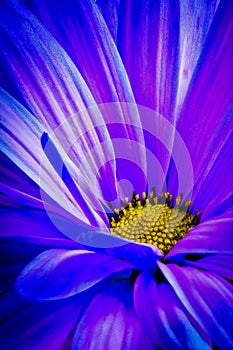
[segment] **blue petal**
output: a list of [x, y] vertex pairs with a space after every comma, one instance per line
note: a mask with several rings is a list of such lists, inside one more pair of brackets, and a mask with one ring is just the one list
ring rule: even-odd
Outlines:
[[211, 345], [203, 338], [203, 334], [198, 332], [192, 319], [183, 306], [174, 292], [171, 286], [165, 283], [161, 283], [157, 284], [153, 275], [150, 275], [146, 270], [140, 274], [135, 283], [134, 296], [135, 309], [141, 323], [146, 332], [157, 345], [167, 350], [172, 349], [176, 350], [181, 349], [211, 349]]
[[[65, 237], [51, 222], [47, 214], [44, 210], [22, 209], [21, 210], [9, 209], [0, 209], [2, 223], [2, 227], [1, 234], [10, 237], [28, 237], [33, 236], [37, 237], [52, 238], [64, 239]], [[58, 216], [55, 217], [59, 220]]]
[[18, 292], [29, 299], [46, 300], [50, 300], [66, 298], [72, 296], [90, 288], [108, 276], [114, 273], [125, 273], [126, 276], [130, 275], [132, 269], [131, 265], [121, 260], [112, 258], [106, 255], [93, 253], [93, 252], [81, 250], [68, 250], [52, 249], [42, 253], [33, 260], [20, 274], [17, 280], [16, 285]]
[[215, 273], [222, 276], [223, 277], [233, 280], [233, 256], [222, 255], [218, 255], [214, 254], [200, 259], [196, 261], [188, 261], [190, 260], [183, 261], [184, 265], [188, 266], [192, 266], [203, 269], [207, 271]]
[[78, 68], [89, 88], [97, 103], [103, 103], [117, 101], [121, 101], [134, 102], [134, 98], [128, 78], [117, 49], [106, 24], [97, 6], [94, 1], [83, 0], [75, 3], [71, 0], [52, 1], [48, 0], [41, 1], [31, 0], [26, 2], [30, 9], [34, 12], [49, 31], [63, 47], [70, 56]]
[[114, 42], [117, 42], [118, 29], [119, 15], [119, 10], [120, 0], [104, 1], [106, 0], [98, 0], [100, 1], [96, 1], [96, 3], [100, 10], [104, 18], [110, 32], [113, 38]]
[[[36, 235], [35, 231], [33, 231], [34, 236], [30, 236], [29, 233], [25, 233], [25, 235], [18, 235], [14, 237], [4, 236], [1, 233], [0, 242], [0, 287], [0, 294], [3, 295], [8, 291], [9, 291], [13, 288], [14, 290], [15, 281], [18, 275], [29, 262], [39, 254], [44, 251], [52, 248], [67, 249], [76, 249], [81, 248], [74, 242], [67, 239], [53, 238], [47, 238]], [[11, 310], [11, 306], [4, 304], [4, 311], [7, 307], [6, 313]], [[1, 308], [2, 313], [3, 315], [3, 308]]]
[[151, 108], [156, 110], [168, 119], [173, 120], [174, 116], [173, 111], [174, 111], [175, 93], [177, 85], [179, 28], [179, 5], [174, 2], [172, 7], [168, 2], [138, 1], [129, 1], [125, 2], [121, 1], [119, 8], [118, 32], [117, 45], [120, 53], [130, 79], [137, 103]]
[[96, 222], [95, 218], [87, 204], [83, 198], [79, 190], [75, 184], [61, 156], [47, 133], [43, 133], [41, 140], [42, 146], [47, 157], [54, 168], [72, 194], [77, 202], [82, 208], [89, 220], [91, 226], [95, 226], [98, 225], [97, 220]]
[[231, 255], [233, 250], [233, 226], [232, 213], [230, 217], [225, 214], [209, 220], [200, 224], [194, 228], [180, 241], [176, 244], [167, 256], [167, 258], [172, 260], [172, 258], [179, 254], [224, 254]]
[[166, 265], [159, 263], [160, 268], [166, 278], [187, 310], [203, 329], [210, 338], [222, 349], [231, 349], [233, 346], [232, 334], [233, 314], [232, 306], [233, 304], [233, 289], [232, 285], [216, 275], [211, 273], [207, 273], [197, 269], [189, 267], [184, 267], [182, 268], [172, 264]]
[[[96, 101], [100, 103], [111, 101], [124, 101], [135, 102], [127, 76], [117, 50], [106, 25], [94, 1], [84, 1], [75, 5], [70, 1], [62, 1], [55, 5], [53, 2], [49, 1], [38, 2], [34, 1], [29, 1], [29, 6], [37, 15], [49, 30], [57, 39], [68, 52], [77, 66], [88, 85]], [[122, 156], [123, 160], [119, 159], [117, 162], [117, 181], [124, 180], [127, 172], [126, 180], [132, 181], [135, 191], [143, 192], [146, 188], [145, 179], [141, 176], [139, 181], [135, 183], [136, 176], [130, 176], [130, 174], [135, 174], [135, 169], [129, 161], [126, 165], [124, 160], [129, 158], [132, 160], [139, 159], [144, 170], [145, 155], [141, 150], [129, 148], [123, 146], [124, 152]], [[99, 186], [105, 200], [113, 200], [116, 193], [115, 184], [107, 191], [109, 176], [114, 179], [114, 165], [112, 170], [107, 172], [101, 168], [101, 182]], [[126, 123], [140, 125], [140, 120], [137, 113], [129, 113], [123, 108], [119, 108], [118, 114], [121, 116], [121, 123], [124, 127]], [[144, 141], [142, 132], [139, 127], [137, 130], [131, 128], [134, 138], [142, 145]], [[109, 117], [105, 113], [104, 120], [107, 125], [108, 129]], [[123, 189], [123, 195], [120, 197], [129, 196], [130, 192]], [[127, 135], [122, 135], [118, 134], [122, 140], [128, 139]], [[93, 127], [95, 126], [93, 115], [92, 117]], [[115, 158], [120, 155], [118, 151], [118, 155], [114, 154]], [[85, 32], [82, 30], [85, 24]], [[114, 147], [116, 153], [118, 147]], [[137, 175], [140, 175], [140, 171], [137, 171]], [[115, 111], [110, 111], [112, 115]], [[107, 193], [109, 198], [105, 198]], [[85, 55], [81, 53], [85, 51]]]
[[17, 189], [19, 191], [23, 192], [23, 191], [37, 198], [40, 198], [40, 192], [37, 184], [30, 179], [27, 175], [26, 173], [19, 169], [15, 163], [10, 160], [1, 150], [0, 153], [0, 174], [1, 183], [9, 187]]
[[107, 253], [119, 258], [130, 262], [135, 268], [139, 270], [148, 269], [152, 271], [157, 267], [157, 260], [161, 259], [163, 255], [159, 249], [153, 245], [133, 242], [127, 243], [128, 241], [124, 244], [120, 245], [111, 248], [107, 249]]
[[[73, 330], [76, 324], [78, 318], [86, 304], [87, 300], [84, 296], [71, 300], [71, 299], [54, 302], [47, 302], [31, 304], [25, 302], [14, 292], [1, 297], [1, 316], [5, 316], [4, 320], [1, 320], [0, 336], [1, 340], [1, 347], [4, 349], [16, 349], [20, 350], [31, 349], [37, 350], [46, 349], [56, 350], [61, 349], [66, 349], [70, 348], [72, 340]], [[8, 314], [3, 311], [5, 306], [8, 311]]]
[[[50, 209], [62, 211], [53, 207], [56, 202], [64, 209], [62, 215], [68, 216], [79, 225], [80, 221], [88, 226], [88, 219], [80, 205], [75, 199], [73, 195], [65, 185], [46, 157], [41, 146], [41, 136], [44, 130], [40, 122], [11, 96], [1, 89], [0, 90], [1, 97], [0, 102], [1, 125], [0, 134], [0, 143], [4, 153], [22, 170], [35, 182], [40, 186], [41, 190], [39, 194], [43, 201], [43, 205], [49, 214]], [[90, 187], [90, 183], [84, 183], [82, 187], [78, 182], [80, 192], [80, 185], [82, 188], [82, 194], [85, 198], [91, 211], [93, 221], [97, 220], [98, 224], [98, 228], [106, 228], [106, 214], [101, 207], [100, 203], [96, 200]], [[77, 172], [74, 164], [64, 152], [63, 146], [64, 134], [59, 134], [58, 150], [66, 160], [66, 167], [69, 162], [69, 173], [72, 169], [72, 178], [77, 180]], [[62, 232], [67, 233], [68, 227], [57, 225]], [[89, 180], [92, 174], [91, 168], [89, 170]], [[55, 225], [58, 224], [51, 218]], [[72, 136], [69, 141], [72, 143]], [[98, 215], [97, 209], [100, 210]], [[81, 159], [84, 156], [80, 155]], [[27, 190], [28, 186], [24, 189]]]
[[140, 350], [144, 349], [149, 350], [155, 349], [155, 346], [147, 337], [141, 327], [136, 316], [133, 305], [132, 286], [129, 281], [122, 281], [106, 289], [94, 298], [94, 299], [88, 307], [80, 321], [76, 330], [72, 346], [72, 350], [80, 349], [85, 350], [101, 350], [106, 349], [123, 350]]
[[[217, 155], [212, 154], [213, 163], [208, 168], [208, 170], [202, 173], [202, 181], [200, 178], [195, 185], [194, 190], [195, 196], [193, 196], [195, 208], [205, 209], [201, 219], [205, 220], [223, 213], [231, 207], [233, 203], [233, 197], [231, 176], [228, 175], [233, 172], [233, 155], [231, 151], [232, 150], [233, 130], [233, 121], [231, 125], [227, 124], [227, 119], [223, 118], [224, 126], [222, 126], [222, 131], [218, 138], [219, 147]], [[225, 130], [228, 130], [229, 134], [225, 137]], [[232, 119], [232, 114], [229, 114], [230, 118]]]
[[[94, 99], [85, 82], [74, 64], [57, 42], [46, 30], [37, 18], [20, 2], [7, 2], [1, 5], [1, 43], [2, 47], [1, 56], [2, 69], [9, 83], [9, 92], [37, 117], [37, 122], [33, 130], [36, 135], [40, 132], [40, 136], [46, 130], [51, 134], [56, 130], [59, 147], [63, 150], [62, 156], [69, 156], [73, 162], [74, 173], [81, 172], [83, 182], [79, 184], [88, 187], [83, 190], [91, 203], [91, 195], [88, 184], [87, 173], [93, 176], [94, 171], [99, 169], [97, 164], [98, 160], [109, 154], [113, 158], [113, 152], [110, 139], [104, 121], [97, 108], [90, 117], [91, 110], [87, 112], [86, 108], [97, 104]], [[82, 163], [85, 158], [84, 154], [90, 152], [90, 145], [94, 145], [108, 141], [108, 146], [92, 158], [92, 162], [87, 169], [82, 169]], [[33, 154], [37, 160], [40, 154], [38, 141], [33, 134], [32, 139], [28, 141], [23, 153], [31, 147], [33, 152], [36, 148], [38, 155]], [[15, 140], [20, 128], [15, 120], [13, 128], [8, 117], [4, 125], [13, 135]], [[88, 130], [92, 129], [88, 139], [82, 140], [81, 145], [77, 144], [77, 140]], [[94, 124], [102, 126], [100, 136], [94, 128]], [[31, 163], [26, 158], [22, 167]], [[33, 180], [38, 183], [38, 173], [34, 176]], [[29, 111], [22, 120], [28, 121]], [[75, 115], [79, 110], [83, 111], [82, 115]], [[100, 220], [100, 227], [107, 226]], [[100, 203], [97, 210], [102, 211]], [[82, 117], [82, 124], [78, 121]], [[82, 147], [82, 155], [79, 154]], [[31, 175], [31, 168], [28, 175]]]
[[118, 47], [126, 67], [138, 103], [145, 105], [162, 113], [170, 119], [174, 117], [172, 111], [174, 107], [179, 110], [187, 91], [191, 79], [199, 57], [205, 44], [205, 40], [217, 6], [218, 1], [209, 0], [204, 2], [200, 1], [175, 1], [172, 5], [167, 2], [156, 2], [152, 0], [142, 1], [128, 1], [126, 2], [117, 0], [107, 1], [100, 0], [96, 2], [104, 16], [106, 22]]
[[219, 2], [219, 5], [214, 17], [194, 74], [186, 99], [182, 107], [181, 116], [177, 123], [177, 129], [181, 134], [189, 150], [193, 164], [195, 177], [194, 181], [195, 189], [194, 197], [196, 205], [205, 207], [215, 205], [230, 194], [232, 188], [229, 175], [232, 171], [232, 153], [231, 151], [233, 123], [232, 115], [233, 111], [232, 105], [233, 87], [232, 83], [233, 77], [232, 63], [233, 59], [233, 45], [232, 36], [233, 24], [232, 20], [233, 2], [224, 0]]
[[64, 51], [39, 21], [21, 2], [16, 1], [9, 2], [5, 1], [1, 3], [1, 24], [0, 28], [1, 44], [1, 64], [2, 70], [9, 84], [10, 88], [8, 92], [23, 103], [25, 107], [30, 109], [44, 125], [50, 125], [53, 130], [57, 126], [69, 116], [78, 110], [94, 103], [95, 102], [82, 77], [73, 63]]

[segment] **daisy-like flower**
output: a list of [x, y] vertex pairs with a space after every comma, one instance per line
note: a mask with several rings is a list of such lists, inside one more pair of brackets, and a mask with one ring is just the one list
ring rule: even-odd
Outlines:
[[2, 218], [1, 241], [1, 346], [5, 349], [185, 349], [232, 349], [233, 305], [233, 287], [232, 157], [233, 41], [233, 4], [229, 1], [76, 1], [8, 1], [0, 3], [1, 65], [0, 113], [1, 117], [1, 214]]

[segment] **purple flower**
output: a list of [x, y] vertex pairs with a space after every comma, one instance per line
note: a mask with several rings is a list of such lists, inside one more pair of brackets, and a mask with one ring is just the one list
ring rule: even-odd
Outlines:
[[233, 4], [229, 1], [136, 1], [59, 1], [10, 1], [0, 3], [1, 67], [0, 109], [1, 121], [1, 213], [2, 217], [1, 250], [1, 343], [4, 349], [186, 349], [232, 349], [233, 303], [233, 256], [232, 184], [233, 74], [232, 66], [233, 54]]

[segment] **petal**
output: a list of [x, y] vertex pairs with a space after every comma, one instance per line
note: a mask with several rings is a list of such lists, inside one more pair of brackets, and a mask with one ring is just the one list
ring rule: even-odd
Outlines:
[[161, 283], [157, 284], [153, 276], [146, 271], [145, 271], [140, 274], [135, 283], [134, 296], [135, 309], [141, 323], [146, 332], [156, 344], [165, 349], [211, 349], [211, 346], [203, 338], [194, 327], [192, 320], [174, 292], [171, 286], [165, 283]]
[[[0, 189], [1, 193], [0, 200], [3, 208], [13, 209], [14, 208], [25, 210], [32, 210], [32, 215], [36, 215], [36, 210], [40, 211], [39, 215], [48, 216], [46, 210], [45, 212], [45, 207], [53, 215], [57, 214], [63, 217], [63, 220], [67, 219], [74, 220], [74, 218], [67, 212], [63, 210], [54, 203], [54, 205], [49, 203], [45, 203], [42, 199], [39, 198], [39, 194], [36, 190], [35, 197], [29, 190], [30, 186], [22, 186], [22, 183], [20, 186], [24, 191], [22, 192], [14, 188], [7, 186], [3, 184], [0, 184]], [[18, 187], [17, 184], [14, 183], [14, 186]], [[53, 230], [56, 231], [56, 229], [54, 226]], [[16, 214], [20, 216], [20, 213]], [[48, 226], [51, 226], [50, 222]], [[26, 191], [28, 193], [23, 192]]]
[[[140, 119], [141, 116], [140, 109], [136, 104], [130, 103], [111, 103], [98, 106], [98, 109], [103, 117], [111, 139], [111, 143], [105, 140], [105, 147], [113, 146], [113, 155], [105, 151], [105, 162], [113, 162], [112, 169], [114, 182], [113, 189], [109, 188], [107, 193], [105, 189], [108, 185], [110, 172], [101, 171], [105, 164], [106, 163], [98, 163], [97, 168], [102, 179], [100, 181], [102, 185], [98, 186], [103, 193], [105, 201], [118, 199], [118, 202], [131, 195], [132, 189], [138, 193], [140, 193], [146, 190], [147, 180], [146, 152], [144, 135]], [[91, 156], [95, 156], [101, 152], [101, 147], [97, 144], [91, 154]], [[132, 185], [125, 189], [122, 184], [125, 179]], [[90, 163], [90, 155], [87, 156], [86, 163]], [[111, 197], [109, 199], [108, 197], [110, 192]], [[93, 127], [97, 126], [93, 122]], [[93, 113], [95, 112], [92, 107]]]
[[0, 294], [3, 294], [11, 288], [13, 288], [16, 279], [18, 275], [27, 264], [40, 253], [48, 249], [54, 248], [67, 249], [76, 249], [81, 248], [74, 242], [70, 241], [66, 239], [46, 237], [40, 237], [33, 232], [35, 236], [31, 236], [27, 233], [24, 235], [12, 237], [7, 236], [7, 237], [1, 234], [0, 241]]
[[233, 256], [221, 255], [211, 255], [200, 259], [196, 261], [184, 261], [184, 265], [197, 267], [203, 269], [207, 271], [212, 272], [227, 278], [233, 280]]
[[[173, 121], [175, 110], [179, 108], [182, 103], [195, 67], [204, 44], [208, 29], [214, 15], [216, 5], [214, 1], [209, 1], [204, 4], [197, 1], [184, 1], [176, 2], [171, 6], [167, 3], [156, 3], [152, 1], [138, 1], [137, 3], [130, 1], [126, 3], [114, 1], [107, 5], [112, 8], [107, 12], [105, 2], [100, 2], [100, 7], [114, 37], [117, 30], [117, 36], [116, 40], [130, 79], [137, 102], [156, 110], [167, 118]], [[113, 17], [117, 10], [118, 18]], [[115, 24], [114, 30], [112, 29]]]
[[179, 63], [178, 92], [176, 98], [177, 103], [176, 106], [176, 110], [178, 113], [184, 100], [194, 73], [199, 63], [199, 59], [204, 49], [205, 51], [206, 39], [220, 1], [220, 0], [214, 1], [210, 0], [203, 2], [199, 0], [195, 1], [189, 1], [184, 0], [180, 2], [180, 21], [179, 56], [180, 60]]
[[[203, 220], [204, 220], [223, 213], [232, 206], [233, 201], [233, 197], [232, 182], [229, 173], [231, 173], [233, 169], [233, 156], [231, 151], [232, 147], [233, 131], [229, 134], [229, 136], [222, 142], [221, 149], [216, 157], [214, 157], [212, 167], [202, 174], [204, 178], [200, 186], [198, 191], [194, 190], [195, 195], [193, 199], [194, 199], [194, 205], [198, 208], [205, 209], [202, 216]], [[226, 125], [225, 128], [231, 127]], [[232, 126], [233, 129], [233, 123]]]
[[163, 255], [160, 250], [156, 247], [152, 245], [148, 244], [131, 242], [123, 244], [112, 248], [110, 247], [105, 251], [109, 254], [111, 254], [116, 257], [130, 262], [135, 268], [139, 270], [148, 269], [153, 271], [157, 266], [156, 261], [160, 259]]
[[122, 1], [119, 6], [118, 35], [117, 45], [131, 82], [137, 103], [152, 108], [167, 118], [173, 121], [174, 99], [174, 95], [177, 84], [178, 54], [179, 28], [179, 8], [178, 4], [169, 5], [169, 3], [149, 1], [145, 2], [139, 0], [136, 5], [134, 1]]
[[[56, 146], [62, 157], [69, 156], [72, 162], [73, 170], [72, 175], [76, 173], [75, 179], [82, 190], [82, 196], [87, 198], [89, 207], [91, 206], [93, 193], [89, 188], [92, 181], [100, 168], [99, 163], [104, 166], [108, 157], [114, 160], [116, 156], [113, 152], [113, 148], [107, 129], [108, 119], [102, 118], [97, 108], [86, 111], [87, 107], [96, 104], [83, 79], [72, 62], [63, 50], [33, 15], [22, 4], [18, 4], [8, 4], [3, 7], [4, 20], [3, 40], [5, 51], [11, 51], [11, 61], [5, 55], [3, 61], [5, 74], [12, 85], [12, 90], [17, 90], [24, 104], [32, 111], [47, 130], [53, 140], [52, 132], [55, 128]], [[117, 101], [120, 94], [125, 96], [119, 99], [134, 102], [121, 61], [116, 52], [113, 53], [114, 44], [100, 13], [93, 2], [85, 2], [76, 5], [80, 22], [85, 21], [90, 25], [86, 29], [93, 27], [93, 22], [97, 22], [94, 30], [90, 29], [90, 35], [93, 40], [92, 51], [96, 46], [101, 52], [108, 36], [111, 50], [107, 50], [98, 58], [101, 66], [103, 57], [109, 53], [111, 57], [106, 58], [105, 70], [110, 65], [110, 72], [113, 72], [113, 81], [115, 90], [115, 82], [121, 78], [121, 84], [117, 83]], [[128, 113], [126, 109], [120, 106], [118, 113], [123, 126], [125, 122], [141, 125], [138, 113]], [[58, 10], [57, 4], [56, 9], [64, 15], [64, 22], [68, 17], [73, 18], [74, 11], [73, 6], [69, 7], [65, 1]], [[91, 162], [85, 163], [86, 154], [90, 151], [91, 146], [99, 146], [103, 141], [108, 143], [108, 147], [100, 146], [100, 151], [90, 155]], [[131, 133], [138, 142], [143, 143], [143, 135], [141, 130], [131, 128]], [[144, 165], [145, 159], [143, 151], [136, 150], [132, 153], [140, 159], [140, 164]], [[85, 61], [88, 66], [90, 61], [86, 52], [90, 47], [90, 40], [88, 40], [85, 52]], [[106, 229], [106, 223], [97, 216], [99, 228]], [[86, 40], [86, 35], [81, 24], [79, 36]], [[104, 209], [99, 205], [93, 213], [100, 212], [104, 215]], [[97, 184], [98, 193], [101, 193], [101, 186], [96, 180], [93, 185]], [[11, 77], [16, 70], [18, 74], [18, 79]], [[90, 131], [88, 138], [83, 137], [86, 131]], [[119, 180], [122, 180], [122, 175], [118, 169]], [[123, 94], [118, 90], [124, 85]], [[20, 27], [22, 36], [17, 37]], [[101, 127], [101, 132], [95, 129], [96, 126]], [[95, 74], [104, 79], [104, 74]], [[97, 26], [101, 26], [100, 31], [96, 31]], [[113, 168], [113, 178], [115, 178], [115, 168]], [[70, 27], [65, 25], [63, 32]], [[102, 83], [104, 92], [107, 87]], [[75, 46], [81, 41], [75, 40]], [[95, 65], [91, 64], [91, 73]], [[89, 54], [92, 61], [93, 52]], [[95, 33], [101, 33], [100, 38]], [[77, 57], [81, 58], [79, 50]], [[88, 70], [87, 81], [90, 75]], [[81, 109], [83, 112], [76, 115]], [[98, 88], [102, 85], [98, 82]], [[16, 84], [21, 81], [20, 86]], [[37, 58], [36, 63], [33, 57]], [[80, 23], [75, 23], [75, 27]], [[82, 66], [84, 66], [82, 57]], [[81, 118], [82, 122], [78, 122]], [[83, 217], [83, 221], [87, 220]]]
[[[59, 163], [61, 171], [57, 173], [45, 155], [40, 142], [41, 136], [43, 133], [43, 127], [34, 116], [30, 114], [27, 110], [2, 89], [0, 89], [1, 98], [0, 103], [1, 107], [0, 111], [1, 119], [0, 142], [4, 153], [22, 170], [36, 183], [40, 185], [41, 189], [39, 196], [43, 198], [43, 204], [48, 213], [56, 202], [65, 210], [62, 215], [67, 216], [65, 211], [69, 212], [68, 216], [73, 217], [72, 220], [77, 222], [76, 230], [80, 223], [90, 224], [90, 220], [94, 222], [98, 221], [98, 227], [106, 228], [106, 224], [98, 213], [95, 207], [91, 208], [91, 193], [89, 198], [86, 198], [91, 212], [88, 219], [83, 210], [81, 203], [77, 202], [72, 192], [73, 188], [69, 189], [61, 179], [64, 166], [63, 161]], [[59, 223], [53, 221], [65, 235], [68, 230], [64, 227], [59, 227]], [[68, 161], [70, 172], [70, 165], [71, 161]], [[64, 154], [64, 149], [62, 155], [65, 160]], [[61, 145], [58, 150], [62, 150]], [[54, 162], [58, 159], [55, 157]], [[59, 140], [62, 142], [63, 138]]]
[[132, 296], [132, 287], [129, 281], [122, 281], [106, 289], [94, 298], [83, 315], [77, 327], [72, 346], [72, 350], [78, 349], [89, 350], [98, 350], [107, 349], [122, 350], [120, 349], [129, 350], [133, 349], [138, 350], [144, 349], [151, 350], [155, 348], [155, 347], [147, 337], [141, 327], [138, 321], [134, 310]]
[[9, 187], [14, 188], [20, 191], [23, 191], [35, 197], [40, 198], [40, 192], [38, 186], [35, 182], [34, 182], [21, 170], [1, 151], [0, 152], [0, 180], [1, 184], [3, 184]]
[[14, 93], [14, 97], [19, 98], [23, 102], [24, 106], [32, 111], [44, 125], [53, 129], [57, 126], [69, 116], [78, 110], [95, 103], [84, 81], [73, 63], [64, 51], [30, 11], [20, 2], [9, 2], [5, 1], [1, 3], [1, 43], [2, 47], [1, 56], [1, 64], [4, 75], [8, 81], [11, 88], [9, 92]]
[[[233, 122], [232, 115], [233, 111], [232, 106], [233, 87], [232, 85], [233, 73], [232, 69], [233, 51], [233, 44], [232, 39], [233, 27], [232, 16], [233, 6], [232, 2], [226, 1], [221, 1], [214, 17], [201, 55], [190, 86], [184, 105], [183, 105], [180, 118], [177, 123], [177, 128], [184, 140], [189, 150], [193, 164], [195, 177], [194, 182], [194, 199], [197, 197], [196, 205], [203, 205], [201, 209], [205, 209], [208, 203], [220, 201], [221, 192], [224, 199], [231, 189], [228, 173], [232, 171], [232, 156], [230, 151], [230, 144], [232, 144], [232, 138]], [[201, 135], [198, 139], [196, 135]]]
[[131, 265], [121, 260], [117, 260], [105, 255], [82, 250], [65, 250], [53, 249], [43, 252], [38, 256], [22, 271], [17, 280], [16, 285], [17, 290], [25, 297], [32, 299], [43, 300], [50, 300], [66, 298], [72, 296], [90, 288], [108, 276], [116, 272], [121, 273], [121, 271], [127, 275], [131, 273]]
[[[1, 240], [0, 249], [1, 262], [0, 285], [0, 293], [1, 325], [0, 329], [1, 345], [4, 349], [41, 349], [41, 345], [45, 349], [50, 348], [55, 350], [61, 349], [63, 342], [69, 342], [70, 334], [79, 314], [85, 305], [86, 297], [90, 298], [94, 297], [86, 294], [76, 299], [65, 301], [49, 303], [40, 303], [30, 304], [17, 294], [14, 288], [15, 279], [24, 266], [39, 253], [44, 250], [56, 245], [60, 248], [69, 247], [64, 242], [59, 244], [54, 240], [45, 241], [41, 239], [34, 240], [33, 244], [15, 239], [6, 238]], [[14, 329], [14, 335], [12, 338], [12, 329]]]
[[[55, 1], [41, 1], [31, 0], [26, 2], [29, 7], [38, 17], [71, 57], [80, 71], [97, 103], [103, 103], [117, 101], [122, 101], [135, 102], [128, 79], [127, 75], [114, 42], [106, 24], [95, 2], [86, 0], [74, 3], [70, 0], [66, 1], [62, 0], [58, 3]], [[119, 85], [119, 78], [121, 83]]]
[[61, 232], [52, 224], [46, 212], [44, 211], [25, 209], [18, 210], [10, 209], [0, 209], [1, 214], [2, 226], [2, 230], [1, 235], [9, 236], [13, 237], [22, 236], [33, 236], [49, 238], [65, 238]]
[[[216, 10], [217, 5], [219, 1], [207, 1], [204, 3], [200, 1], [180, 1], [174, 2], [172, 6], [167, 3], [157, 3], [150, 1], [137, 1], [137, 5], [132, 1], [128, 1], [127, 4], [123, 1], [97, 1], [97, 4], [101, 10], [114, 39], [117, 43], [120, 52], [127, 69], [137, 101], [142, 104], [154, 109], [163, 114], [162, 111], [172, 109], [171, 103], [175, 103], [178, 110], [183, 101], [199, 57], [202, 51], [209, 28]], [[164, 114], [167, 118], [172, 118], [172, 114], [170, 111], [170, 115]], [[164, 103], [163, 97], [166, 97], [166, 102]], [[131, 61], [130, 57], [135, 57]]]
[[233, 237], [232, 233], [233, 229], [233, 222], [232, 218], [226, 217], [223, 213], [223, 215], [208, 221], [204, 222], [200, 224], [194, 228], [181, 240], [177, 243], [167, 256], [168, 260], [178, 254], [208, 254], [206, 253], [215, 254], [226, 254], [231, 255], [233, 250]]
[[[13, 188], [0, 183], [1, 200], [2, 206], [9, 207], [9, 206], [13, 208], [14, 207], [18, 205], [18, 207], [26, 207], [24, 206], [38, 208], [42, 209], [43, 207], [43, 201], [33, 196], [17, 190]], [[25, 188], [28, 190], [30, 188], [29, 186]], [[11, 205], [12, 202], [12, 207]]]
[[[40, 145], [40, 137], [43, 132], [43, 128], [36, 118], [32, 115], [21, 105], [8, 94], [0, 88], [1, 99], [0, 100], [1, 109], [0, 110], [1, 118], [0, 141], [3, 152], [24, 172], [47, 193], [52, 198], [64, 208], [69, 210], [69, 208], [73, 207], [73, 214], [80, 217], [80, 210], [77, 210], [77, 204], [60, 180], [49, 162], [45, 160], [42, 148]], [[68, 201], [69, 206], [63, 204]], [[81, 219], [85, 220], [84, 215]], [[43, 157], [43, 162], [41, 160]]]
[[[73, 300], [64, 300], [54, 303], [48, 302], [29, 304], [21, 300], [21, 304], [17, 304], [19, 296], [14, 293], [1, 297], [1, 316], [3, 311], [2, 306], [7, 306], [12, 309], [7, 318], [2, 321], [0, 330], [1, 346], [5, 349], [14, 349], [23, 350], [36, 349], [34, 350], [47, 349], [55, 350], [62, 349], [68, 349], [71, 344], [73, 332], [73, 329], [77, 321], [77, 319], [85, 305], [86, 301], [84, 297]], [[15, 335], [12, 337], [12, 329]], [[12, 307], [14, 304], [14, 310]]]
[[197, 269], [189, 267], [185, 267], [181, 268], [172, 264], [166, 265], [159, 263], [160, 268], [164, 275], [175, 291], [177, 295], [187, 310], [200, 325], [210, 338], [221, 348], [230, 349], [233, 345], [232, 336], [231, 338], [233, 319], [233, 312], [232, 308], [233, 302], [233, 288], [231, 284], [214, 274], [203, 272]]
[[[62, 179], [64, 183], [71, 193], [74, 199], [82, 209], [88, 219], [91, 226], [102, 227], [101, 222], [92, 207], [87, 205], [88, 199], [84, 197], [82, 193], [78, 187], [75, 183], [70, 173], [61, 156], [47, 133], [43, 133], [41, 140], [42, 146], [47, 157], [54, 169], [57, 173]], [[108, 221], [105, 224], [109, 223], [106, 215], [102, 217]], [[98, 205], [95, 200], [94, 206]], [[92, 201], [94, 202], [95, 197]]]
[[96, 2], [104, 18], [107, 25], [112, 36], [114, 41], [116, 42], [117, 40], [118, 29], [119, 11], [120, 0], [108, 1], [107, 2], [105, 1], [99, 0], [101, 1]]
[[[83, 79], [74, 64], [52, 36], [48, 33], [35, 16], [19, 2], [3, 4], [1, 12], [2, 18], [2, 60], [3, 70], [10, 84], [9, 91], [27, 107], [33, 113], [44, 128], [41, 132], [46, 131], [51, 135], [55, 130], [59, 150], [63, 150], [62, 156], [70, 157], [73, 163], [77, 165], [73, 172], [77, 169], [78, 164], [85, 158], [85, 153], [90, 150], [90, 144], [95, 145], [104, 141], [109, 141], [108, 148], [93, 157], [87, 173], [81, 167], [78, 171], [79, 185], [90, 185], [87, 180], [83, 183], [80, 179], [85, 178], [92, 168], [96, 171], [98, 160], [103, 158], [105, 153], [113, 155], [110, 139], [103, 119], [97, 108], [90, 117], [91, 111], [85, 108], [95, 105], [95, 101]], [[82, 140], [81, 145], [76, 141], [90, 128], [91, 132], [88, 139]], [[82, 195], [88, 197], [90, 206], [92, 193], [84, 188]], [[4, 120], [4, 126], [13, 131], [8, 120]], [[75, 114], [82, 109], [82, 122], [79, 122], [79, 116]], [[94, 125], [101, 125], [101, 134], [95, 130]], [[103, 228], [107, 226], [99, 218], [99, 226]], [[42, 157], [42, 166], [45, 163]], [[79, 176], [81, 171], [82, 178]], [[18, 126], [15, 120], [14, 124]]]

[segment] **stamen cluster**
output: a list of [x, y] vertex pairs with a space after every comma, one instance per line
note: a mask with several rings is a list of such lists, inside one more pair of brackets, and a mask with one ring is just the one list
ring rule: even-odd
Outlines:
[[133, 194], [132, 200], [129, 202], [129, 198], [125, 198], [125, 204], [120, 210], [114, 209], [114, 215], [110, 217], [110, 231], [111, 233], [133, 241], [144, 243], [148, 243], [156, 246], [166, 254], [171, 250], [174, 245], [188, 233], [191, 228], [199, 224], [201, 212], [198, 211], [196, 215], [191, 213], [190, 208], [192, 203], [191, 201], [187, 201], [182, 204], [182, 196], [177, 197], [174, 204], [170, 192], [162, 193], [157, 197], [155, 194], [155, 189], [153, 188], [148, 197], [144, 191], [140, 198], [139, 194]]

